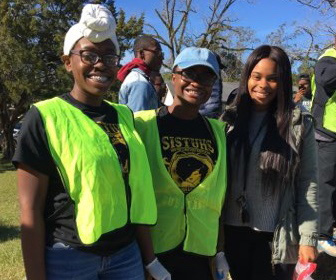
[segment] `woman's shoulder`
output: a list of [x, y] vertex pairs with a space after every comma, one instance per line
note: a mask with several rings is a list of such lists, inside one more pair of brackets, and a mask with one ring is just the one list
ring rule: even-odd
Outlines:
[[136, 129], [142, 131], [148, 129], [149, 123], [156, 124], [156, 110], [145, 110], [143, 111], [139, 111], [134, 113], [134, 117]]
[[152, 109], [150, 110], [146, 110], [138, 111], [134, 113], [135, 119], [150, 120], [156, 117], [156, 110]]
[[224, 131], [227, 125], [227, 124], [224, 120], [211, 118], [207, 117], [204, 118], [216, 129], [219, 130]]

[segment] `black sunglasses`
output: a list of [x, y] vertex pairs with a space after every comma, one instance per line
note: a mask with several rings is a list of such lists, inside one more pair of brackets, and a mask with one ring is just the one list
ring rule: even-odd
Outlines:
[[215, 82], [217, 78], [217, 77], [214, 73], [208, 72], [198, 73], [192, 70], [183, 70], [181, 71], [175, 71], [172, 73], [181, 75], [181, 77], [183, 81], [191, 83], [192, 82], [197, 82], [203, 85], [208, 86], [212, 86]]

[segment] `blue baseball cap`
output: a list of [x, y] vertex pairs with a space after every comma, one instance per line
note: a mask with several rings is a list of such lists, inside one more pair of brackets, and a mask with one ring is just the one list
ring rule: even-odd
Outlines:
[[193, 66], [200, 65], [208, 67], [215, 73], [218, 78], [219, 76], [219, 65], [216, 56], [213, 52], [208, 49], [204, 48], [192, 47], [188, 47], [183, 50], [176, 58], [174, 62], [173, 68], [176, 66], [180, 67], [181, 69], [185, 69]]

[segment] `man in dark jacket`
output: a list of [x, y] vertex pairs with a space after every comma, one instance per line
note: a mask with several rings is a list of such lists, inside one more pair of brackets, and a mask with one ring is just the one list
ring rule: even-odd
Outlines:
[[315, 67], [315, 75], [312, 82], [312, 92], [313, 96], [312, 113], [316, 121], [316, 130], [315, 137], [317, 142], [318, 148], [319, 182], [319, 196], [320, 218], [320, 232], [321, 238], [319, 242], [319, 248], [331, 256], [336, 257], [336, 253], [335, 234], [332, 233], [335, 229], [336, 205], [336, 48], [330, 48], [320, 57]]

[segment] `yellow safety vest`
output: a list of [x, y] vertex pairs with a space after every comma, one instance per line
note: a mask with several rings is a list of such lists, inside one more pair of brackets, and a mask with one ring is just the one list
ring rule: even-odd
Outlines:
[[[333, 132], [336, 133], [336, 90], [331, 97], [328, 100], [325, 105], [323, 117], [323, 126], [324, 128]], [[318, 58], [320, 59], [323, 57], [328, 56], [332, 57], [336, 59], [336, 49], [332, 48], [327, 50]], [[311, 83], [312, 93], [313, 98], [312, 99], [312, 107], [314, 104], [314, 100], [316, 91], [315, 76], [316, 75], [313, 75]]]
[[175, 248], [183, 242], [183, 250], [205, 256], [215, 256], [218, 237], [219, 221], [226, 191], [227, 183], [226, 144], [226, 139], [224, 130], [225, 124], [213, 119], [208, 119], [214, 134], [218, 149], [218, 158], [213, 170], [194, 190], [185, 195], [171, 177], [163, 163], [155, 110], [136, 112], [135, 117], [135, 125], [145, 145], [151, 169], [158, 209], [158, 219], [157, 224], [153, 227], [151, 232], [155, 253], [161, 253]]
[[125, 184], [117, 154], [109, 140], [108, 136], [102, 128], [80, 110], [58, 97], [35, 104], [41, 115], [47, 138], [50, 152], [59, 172], [66, 190], [73, 201], [75, 206], [76, 224], [79, 237], [83, 244], [91, 244], [98, 240], [101, 235], [125, 226], [127, 222], [139, 224], [155, 224], [157, 217], [156, 205], [149, 165], [143, 143], [135, 130], [131, 111], [124, 105], [110, 104], [117, 110], [120, 129], [129, 148], [130, 158], [130, 172], [128, 178], [129, 183]]

